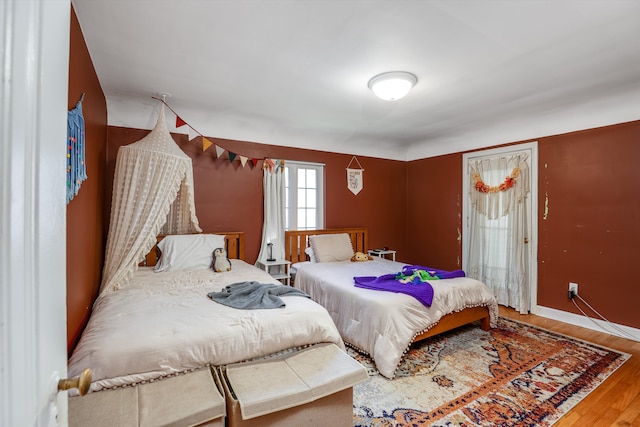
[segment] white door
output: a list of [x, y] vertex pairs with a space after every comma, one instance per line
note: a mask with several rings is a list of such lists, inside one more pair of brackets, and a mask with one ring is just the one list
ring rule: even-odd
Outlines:
[[[537, 174], [538, 163], [537, 156], [537, 143], [533, 142], [500, 148], [463, 154], [463, 267], [464, 271], [474, 270], [470, 262], [472, 248], [470, 243], [472, 239], [471, 232], [472, 228], [491, 230], [486, 232], [485, 248], [492, 245], [488, 239], [493, 238], [500, 240], [506, 237], [506, 222], [511, 221], [502, 216], [494, 220], [486, 221], [484, 216], [481, 227], [475, 222], [473, 214], [475, 209], [471, 200], [472, 192], [478, 191], [471, 186], [470, 165], [477, 165], [477, 161], [484, 161], [488, 164], [495, 159], [517, 159], [526, 158], [528, 168], [522, 170], [528, 176], [519, 178], [528, 178], [530, 186], [530, 191], [524, 203], [523, 219], [519, 225], [521, 237], [517, 241], [521, 245], [520, 250], [524, 251], [523, 279], [526, 292], [518, 300], [520, 305], [504, 304], [518, 307], [521, 312], [535, 311], [537, 304]], [[488, 264], [491, 257], [514, 257], [516, 250], [511, 239], [508, 245], [499, 248], [500, 250], [482, 255]], [[499, 192], [498, 187], [507, 181], [506, 177], [499, 174], [492, 178], [487, 171], [486, 185]], [[496, 282], [501, 280], [498, 263], [494, 263], [484, 272], [487, 277], [491, 278], [491, 268], [495, 268]], [[499, 301], [514, 298], [514, 296], [497, 295], [499, 286], [494, 291]], [[484, 209], [492, 209], [488, 206], [483, 206]], [[511, 171], [512, 165], [507, 170]]]
[[2, 72], [0, 91], [0, 279], [0, 371], [1, 379], [0, 400], [0, 426], [67, 426], [67, 393], [57, 393], [57, 378], [66, 376], [66, 207], [65, 203], [66, 129], [68, 82], [70, 1], [66, 0], [3, 0], [0, 4], [0, 45]]

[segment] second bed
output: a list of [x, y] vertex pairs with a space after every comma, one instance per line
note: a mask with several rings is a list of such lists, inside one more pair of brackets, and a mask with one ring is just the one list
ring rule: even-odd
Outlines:
[[379, 258], [364, 262], [352, 262], [348, 259], [339, 260], [341, 248], [332, 246], [332, 253], [338, 254], [336, 260], [316, 259], [312, 262], [306, 260], [304, 253], [308, 243], [308, 237], [317, 234], [348, 234], [352, 250], [366, 252], [366, 229], [349, 229], [345, 230], [321, 230], [298, 232], [287, 232], [286, 250], [296, 269], [294, 286], [309, 294], [316, 301], [328, 310], [345, 342], [372, 357], [379, 372], [387, 378], [393, 378], [397, 367], [411, 343], [480, 319], [482, 329], [488, 329], [497, 320], [498, 308], [494, 296], [482, 282], [466, 277], [429, 281], [434, 291], [432, 304], [428, 307], [406, 294], [359, 288], [354, 285], [354, 277], [369, 276], [380, 276], [400, 272], [406, 264]]

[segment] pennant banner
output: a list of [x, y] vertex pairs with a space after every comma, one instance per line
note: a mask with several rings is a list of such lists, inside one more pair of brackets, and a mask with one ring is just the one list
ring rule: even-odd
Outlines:
[[191, 141], [199, 136], [201, 136], [199, 133], [194, 130], [189, 126], [188, 131], [188, 140]]
[[[164, 99], [152, 97], [152, 98], [162, 102], [166, 106], [174, 113], [176, 118], [175, 127], [178, 128], [185, 126], [189, 142], [195, 142], [196, 138], [201, 137], [202, 151], [205, 152], [213, 145], [215, 148], [217, 158], [222, 158], [226, 150], [214, 143], [199, 132], [183, 119], [168, 105]], [[246, 167], [247, 162], [250, 160], [253, 167], [257, 167], [259, 161], [263, 160], [263, 169], [269, 169], [270, 172], [278, 171], [279, 168], [282, 172], [284, 169], [284, 160], [277, 161], [267, 158], [262, 159], [258, 158], [250, 158], [228, 151], [228, 158], [232, 164], [238, 156], [242, 167]]]
[[214, 144], [207, 139], [208, 138], [202, 137], [202, 149], [203, 153], [205, 151], [213, 145]]
[[356, 196], [363, 188], [363, 175], [364, 169], [351, 169], [347, 168], [347, 179], [348, 189]]
[[225, 151], [223, 148], [216, 145], [215, 147], [216, 151], [216, 154], [218, 158], [221, 158]]

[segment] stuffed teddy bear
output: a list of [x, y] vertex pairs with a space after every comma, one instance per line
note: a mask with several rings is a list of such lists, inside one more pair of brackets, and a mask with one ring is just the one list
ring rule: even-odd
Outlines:
[[362, 252], [355, 252], [354, 256], [351, 258], [351, 262], [359, 262], [373, 260], [373, 257], [369, 255]]
[[211, 268], [216, 272], [222, 272], [231, 270], [231, 263], [224, 248], [216, 248], [213, 252], [212, 256], [213, 258], [211, 265]]

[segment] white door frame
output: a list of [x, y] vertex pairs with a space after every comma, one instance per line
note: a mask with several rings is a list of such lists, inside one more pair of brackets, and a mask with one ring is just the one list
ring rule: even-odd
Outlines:
[[463, 197], [462, 218], [463, 222], [462, 245], [462, 262], [463, 270], [467, 270], [468, 264], [469, 242], [469, 220], [470, 203], [469, 196], [470, 186], [468, 164], [469, 160], [475, 157], [496, 156], [505, 156], [526, 150], [530, 150], [529, 166], [530, 174], [530, 188], [529, 201], [531, 208], [531, 213], [529, 221], [529, 246], [527, 263], [528, 267], [530, 312], [535, 314], [537, 310], [537, 263], [538, 233], [538, 148], [537, 141], [532, 142], [473, 152], [463, 154]]
[[66, 156], [70, 18], [70, 0], [2, 0], [0, 5], [0, 61], [2, 78], [0, 82], [0, 402], [0, 426], [34, 426], [38, 427], [67, 426], [67, 393], [57, 393], [57, 378], [67, 374], [66, 323]]

